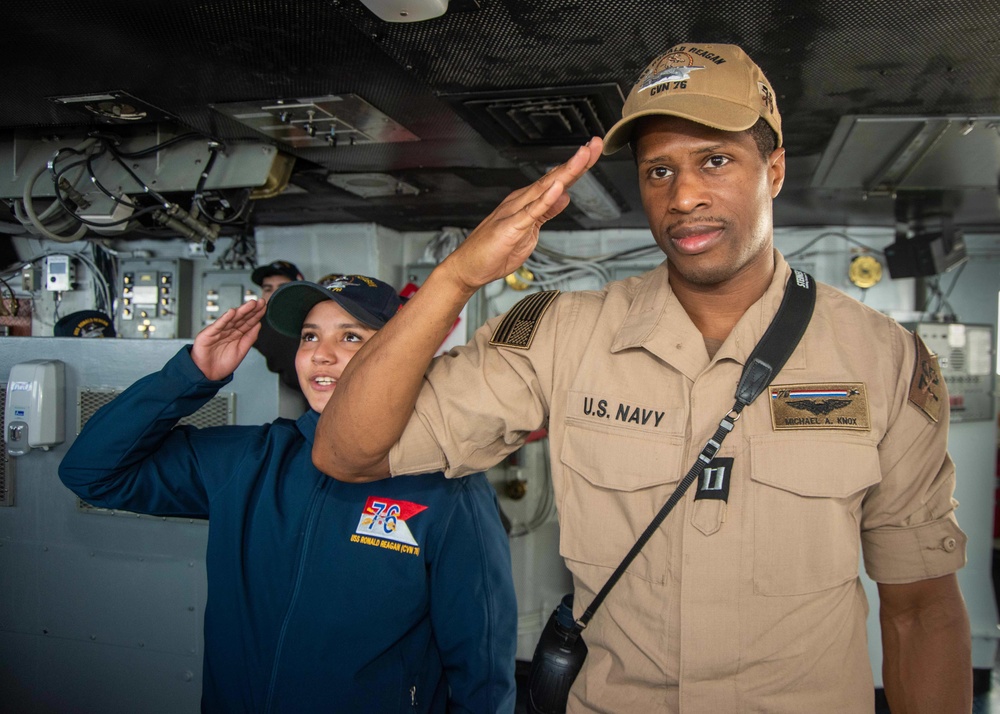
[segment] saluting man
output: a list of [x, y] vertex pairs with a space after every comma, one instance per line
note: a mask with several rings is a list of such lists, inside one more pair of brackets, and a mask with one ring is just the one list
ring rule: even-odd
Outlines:
[[[532, 430], [548, 427], [563, 556], [575, 579], [575, 614], [578, 618], [670, 494], [731, 407], [744, 363], [777, 312], [792, 270], [773, 246], [772, 204], [785, 179], [785, 154], [775, 92], [758, 66], [738, 46], [686, 43], [673, 47], [646, 67], [626, 100], [621, 121], [541, 179], [511, 194], [434, 270], [407, 310], [377, 334], [350, 364], [319, 422], [313, 454], [317, 467], [340, 480], [357, 481], [439, 468], [454, 477], [489, 467], [520, 446]], [[743, 414], [702, 478], [654, 533], [582, 634], [590, 652], [569, 696], [569, 712], [872, 712], [875, 698], [866, 641], [867, 602], [858, 575], [859, 552], [880, 593], [885, 689], [893, 712], [969, 712], [972, 704], [969, 621], [954, 573], [965, 563], [965, 538], [953, 514], [954, 466], [947, 453], [948, 397], [935, 360], [919, 339], [888, 318], [828, 286], [818, 285], [813, 318], [787, 363]], [[479, 330], [470, 344], [432, 362], [431, 357], [465, 302], [479, 288], [514, 271], [534, 250], [541, 225], [567, 207], [567, 189], [604, 154], [628, 147], [635, 153], [640, 191], [650, 229], [667, 260], [652, 271], [588, 293], [535, 293]]]

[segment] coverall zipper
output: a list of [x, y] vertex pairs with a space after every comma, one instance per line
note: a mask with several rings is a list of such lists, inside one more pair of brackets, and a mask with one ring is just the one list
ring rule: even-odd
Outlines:
[[281, 627], [272, 667], [272, 672], [267, 692], [265, 711], [272, 712], [273, 699], [285, 636], [298, 596], [304, 571], [304, 566], [311, 543], [312, 536], [320, 513], [319, 505], [324, 500], [327, 483], [327, 479], [323, 478], [319, 482], [310, 500], [306, 527], [303, 537], [303, 543], [297, 565], [295, 583], [283, 623]]

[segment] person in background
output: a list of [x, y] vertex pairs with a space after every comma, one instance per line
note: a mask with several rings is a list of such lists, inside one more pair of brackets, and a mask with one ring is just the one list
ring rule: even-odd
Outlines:
[[[268, 370], [277, 374], [283, 384], [297, 393], [301, 393], [295, 369], [295, 356], [298, 346], [298, 340], [275, 331], [265, 320], [261, 322], [260, 332], [254, 346], [265, 358]], [[303, 273], [292, 263], [281, 259], [255, 268], [251, 275], [251, 281], [261, 288], [261, 301], [266, 304], [274, 292], [283, 285], [290, 282], [304, 280]]]
[[210, 525], [202, 707], [205, 712], [355, 712], [510, 713], [514, 710], [517, 615], [508, 541], [500, 519], [496, 494], [483, 473], [453, 481], [438, 473], [372, 484], [344, 484], [323, 476], [311, 463], [312, 439], [320, 413], [337, 387], [341, 372], [361, 348], [398, 310], [402, 302], [392, 287], [373, 278], [351, 274], [323, 283], [293, 282], [278, 289], [266, 306], [268, 322], [282, 335], [300, 335], [295, 365], [310, 408], [296, 421], [280, 418], [268, 425], [197, 428], [176, 423], [197, 410], [227, 384], [256, 339], [265, 301], [248, 301], [205, 328], [158, 372], [142, 378], [90, 418], [60, 464], [59, 477], [76, 495], [95, 506], [163, 516], [208, 518]]
[[261, 300], [266, 304], [275, 291], [284, 284], [295, 281], [302, 281], [304, 277], [300, 270], [294, 264], [287, 261], [277, 260], [265, 265], [256, 267], [251, 275], [252, 282], [261, 287]]
[[[673, 46], [643, 71], [624, 104], [622, 120], [533, 184], [512, 193], [435, 269], [398, 318], [377, 334], [346, 370], [318, 425], [313, 461], [325, 473], [350, 482], [442, 468], [451, 477], [488, 468], [513, 451], [536, 429], [548, 427], [562, 554], [575, 579], [574, 615], [579, 618], [731, 410], [743, 366], [774, 317], [790, 282], [807, 287], [812, 278], [792, 269], [774, 247], [772, 206], [786, 175], [777, 95], [759, 67], [739, 47], [691, 42]], [[955, 468], [947, 452], [949, 397], [936, 359], [917, 335], [828, 285], [817, 285], [812, 319], [783, 369], [745, 410], [698, 482], [646, 543], [581, 635], [590, 651], [568, 697], [571, 712], [870, 712], [875, 706], [866, 630], [868, 606], [858, 571], [859, 556], [879, 591], [885, 692], [893, 712], [969, 712], [972, 706], [971, 628], [955, 572], [965, 564], [966, 537], [955, 519]], [[432, 361], [434, 352], [467, 300], [480, 288], [515, 271], [535, 248], [541, 226], [569, 205], [567, 189], [605, 153], [632, 149], [649, 229], [667, 260], [652, 271], [589, 292], [532, 294], [478, 331], [472, 342]]]

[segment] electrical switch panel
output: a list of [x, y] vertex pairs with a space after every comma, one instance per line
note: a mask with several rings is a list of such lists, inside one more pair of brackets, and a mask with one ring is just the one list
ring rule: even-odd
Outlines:
[[125, 260], [120, 263], [119, 308], [119, 335], [124, 338], [151, 339], [190, 338], [190, 306], [189, 302], [191, 267], [190, 260]]

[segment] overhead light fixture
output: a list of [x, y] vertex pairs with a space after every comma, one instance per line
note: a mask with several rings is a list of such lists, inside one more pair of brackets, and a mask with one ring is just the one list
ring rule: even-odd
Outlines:
[[615, 200], [597, 178], [589, 172], [579, 178], [568, 190], [572, 203], [591, 219], [599, 221], [605, 221], [617, 219], [621, 216], [621, 209]]
[[363, 4], [378, 17], [387, 22], [416, 22], [432, 19], [444, 15], [448, 8], [448, 0], [362, 0]]
[[154, 122], [177, 121], [175, 117], [123, 91], [116, 90], [102, 93], [52, 97], [48, 99], [57, 104], [88, 112], [98, 117], [106, 123], [122, 124], [146, 121]]
[[294, 148], [332, 148], [409, 141], [419, 141], [418, 137], [356, 94], [344, 94], [315, 97], [215, 104], [209, 106], [217, 111], [273, 139], [290, 145]]

